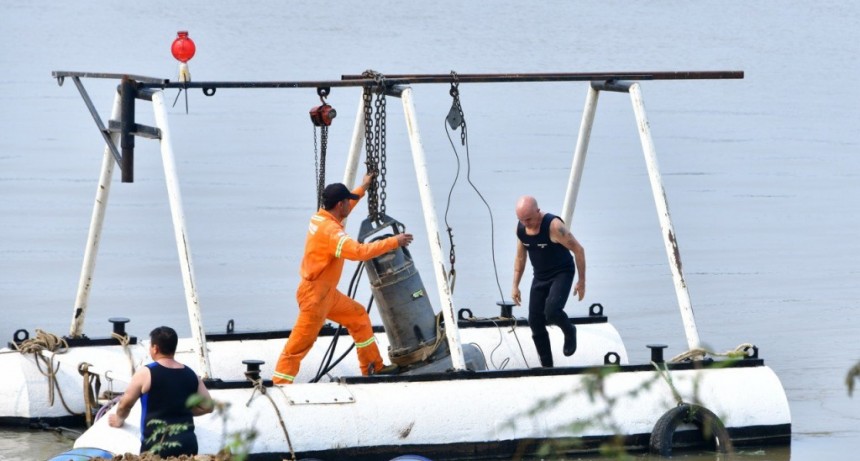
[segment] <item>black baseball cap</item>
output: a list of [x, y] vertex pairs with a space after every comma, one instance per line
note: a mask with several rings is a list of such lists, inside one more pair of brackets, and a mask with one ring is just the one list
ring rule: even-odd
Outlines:
[[323, 192], [323, 205], [325, 209], [330, 209], [336, 205], [340, 201], [347, 199], [357, 200], [361, 197], [350, 192], [344, 184], [340, 183], [334, 183], [327, 186], [326, 187]]

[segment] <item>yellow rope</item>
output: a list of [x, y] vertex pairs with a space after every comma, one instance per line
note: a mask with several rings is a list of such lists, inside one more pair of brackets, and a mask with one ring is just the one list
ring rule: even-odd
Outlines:
[[48, 333], [40, 329], [36, 329], [36, 337], [22, 341], [20, 345], [13, 343], [15, 349], [22, 353], [39, 353], [43, 350], [47, 350], [58, 354], [65, 353], [68, 349], [68, 344], [65, 339], [53, 334]]
[[672, 382], [671, 374], [669, 372], [667, 365], [663, 362], [663, 368], [660, 367], [660, 365], [652, 361], [651, 363], [655, 368], [659, 376], [663, 378], [667, 383], [678, 405], [680, 405], [684, 403], [682, 398]]
[[[97, 402], [92, 386], [94, 381], [98, 380], [98, 374], [90, 374], [89, 369], [91, 365], [85, 362], [81, 362], [78, 367], [78, 370], [82, 377], [83, 385], [83, 392], [85, 407], [84, 415], [86, 419], [87, 427], [92, 426], [94, 412]], [[99, 391], [95, 391], [96, 394]]]
[[[278, 418], [281, 427], [288, 445], [291, 455], [292, 461], [296, 461], [296, 456], [285, 423], [277, 405], [272, 398], [267, 392], [265, 387], [262, 382], [262, 380], [257, 373], [251, 374], [245, 372], [246, 378], [252, 382], [254, 386], [254, 390], [246, 406], [250, 405], [256, 392], [259, 391], [261, 395], [266, 396], [272, 405]], [[286, 400], [286, 396], [281, 389], [281, 391]]]
[[61, 354], [67, 352], [69, 346], [65, 339], [53, 334], [48, 333], [40, 329], [36, 329], [36, 337], [22, 341], [20, 344], [13, 343], [16, 350], [23, 354], [33, 354], [37, 369], [48, 379], [48, 390], [49, 406], [53, 406], [54, 402], [55, 389], [63, 406], [70, 415], [81, 415], [71, 410], [65, 401], [56, 378], [56, 374], [59, 368], [60, 364], [54, 366], [53, 355], [48, 359], [41, 353], [44, 351], [48, 351], [54, 354]]
[[732, 358], [741, 358], [747, 356], [747, 351], [753, 348], [755, 346], [750, 343], [742, 343], [732, 350], [721, 353], [714, 352], [701, 347], [692, 349], [682, 353], [672, 358], [669, 362], [680, 362], [686, 360], [691, 360], [697, 357], [703, 358], [707, 355], [716, 356], [720, 356]]
[[117, 340], [123, 348], [129, 361], [131, 372], [131, 376], [133, 376], [135, 372], [135, 368], [134, 361], [130, 348], [128, 346], [130, 342], [130, 338], [127, 334], [125, 335], [120, 335], [115, 332], [111, 333], [111, 337]]

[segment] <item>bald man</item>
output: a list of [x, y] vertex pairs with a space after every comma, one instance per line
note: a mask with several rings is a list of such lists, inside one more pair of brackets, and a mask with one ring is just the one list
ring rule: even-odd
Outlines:
[[[518, 223], [516, 232], [518, 239], [514, 268], [512, 299], [517, 306], [521, 305], [521, 296], [519, 285], [525, 268], [526, 254], [531, 262], [534, 274], [530, 290], [528, 319], [536, 349], [543, 367], [553, 367], [553, 358], [546, 324], [556, 324], [565, 335], [563, 350], [565, 356], [573, 355], [577, 346], [575, 326], [571, 324], [567, 315], [563, 310], [568, 296], [573, 286], [573, 295], [581, 301], [585, 294], [585, 278], [586, 266], [584, 249], [559, 217], [541, 211], [534, 197], [524, 196], [517, 201], [516, 212]], [[578, 272], [578, 278], [574, 287], [573, 278]]]

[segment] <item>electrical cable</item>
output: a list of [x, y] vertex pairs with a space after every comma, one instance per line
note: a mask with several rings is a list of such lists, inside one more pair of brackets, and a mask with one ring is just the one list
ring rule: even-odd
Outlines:
[[[464, 117], [461, 127], [466, 135], [463, 137], [465, 146], [467, 167], [466, 172], [467, 181], [482, 201], [487, 209], [490, 217], [491, 253], [496, 283], [499, 291], [502, 302], [506, 301], [500, 284], [496, 259], [495, 255], [494, 222], [492, 211], [488, 203], [477, 187], [472, 181], [470, 176], [471, 168], [469, 145], [468, 140], [468, 136], [465, 125], [465, 119]], [[455, 145], [451, 136], [447, 121], [444, 121], [446, 134], [457, 159], [458, 169], [459, 176], [459, 156]], [[447, 223], [447, 209], [446, 211], [446, 225]]]

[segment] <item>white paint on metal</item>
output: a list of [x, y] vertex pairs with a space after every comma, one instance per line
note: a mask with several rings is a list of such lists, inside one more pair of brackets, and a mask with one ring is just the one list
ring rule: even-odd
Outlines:
[[[348, 189], [352, 190], [354, 185], [360, 156], [364, 145], [365, 127], [364, 100], [362, 95], [360, 97], [352, 136], [343, 178], [343, 183]], [[342, 223], [345, 229], [348, 220], [348, 216], [343, 219]]]
[[692, 350], [701, 346], [688, 289], [683, 275], [679, 249], [668, 206], [668, 202], [663, 185], [656, 156], [656, 152], [647, 119], [639, 83], [634, 83], [630, 85], [629, 91], [647, 167], [653, 196], [655, 201], [663, 239], [673, 278], [675, 290], [684, 327], [688, 346]]
[[167, 120], [167, 114], [163, 97], [163, 91], [154, 91], [152, 99], [156, 125], [161, 130], [161, 138], [160, 143], [167, 190], [183, 281], [188, 314], [192, 336], [197, 344], [197, 352], [198, 372], [205, 378], [212, 376], [202, 318], [194, 273], [189, 239], [186, 227], [180, 188], [171, 142], [170, 131]]
[[589, 85], [586, 100], [570, 173], [567, 190], [562, 212], [562, 218], [566, 225], [570, 228], [572, 227], [572, 218], [575, 208], [586, 156], [589, 144], [591, 132], [598, 102], [599, 91]]
[[310, 386], [306, 385], [292, 386], [285, 386], [280, 388], [287, 400], [292, 405], [309, 405], [332, 404], [350, 404], [355, 403], [355, 399], [347, 385], [338, 384], [331, 386]]
[[[82, 336], [84, 322], [88, 305], [89, 296], [93, 281], [93, 277], [108, 199], [115, 160], [109, 146], [105, 146], [98, 187], [97, 188], [84, 257], [80, 276], [69, 334], [72, 339]], [[119, 93], [116, 92], [110, 120], [118, 120], [121, 112], [121, 99]], [[111, 142], [118, 148], [119, 133], [114, 132], [110, 134]]]
[[453, 368], [457, 370], [466, 370], [457, 322], [456, 311], [448, 284], [437, 218], [427, 169], [427, 165], [419, 130], [413, 101], [411, 88], [404, 88], [401, 97], [413, 158], [428, 238], [434, 269], [441, 309], [445, 322], [445, 330], [451, 354]]
[[360, 155], [364, 147], [365, 133], [365, 118], [363, 93], [360, 97], [354, 126], [343, 179], [343, 183], [351, 190], [354, 184], [358, 165], [360, 159]]
[[[570, 437], [602, 437], [650, 433], [659, 418], [677, 404], [672, 393], [653, 370], [609, 374], [603, 378], [601, 388], [606, 398], [591, 396], [587, 390], [597, 375], [588, 373], [541, 376], [497, 377], [488, 379], [352, 384], [329, 383], [299, 384], [268, 391], [287, 425], [293, 446], [298, 452], [384, 446], [443, 445], [451, 443], [489, 443], [523, 439], [543, 440]], [[788, 402], [779, 380], [769, 367], [752, 367], [672, 371], [672, 381], [685, 402], [696, 402], [714, 412], [728, 429], [791, 424]], [[252, 448], [258, 453], [285, 453], [289, 451], [271, 401], [250, 389], [211, 390], [213, 399], [230, 403], [229, 431], [256, 429], [259, 436]], [[109, 449], [116, 453], [135, 452], [140, 443], [108, 426], [104, 417], [75, 442], [75, 446]], [[194, 419], [201, 453], [213, 453], [221, 448], [222, 420], [219, 415], [208, 415]], [[316, 392], [337, 395], [346, 388], [355, 401], [347, 405], [333, 405], [327, 402], [290, 405], [289, 396], [303, 392], [302, 387], [314, 387]], [[354, 424], [332, 424], [333, 421], [350, 421]], [[539, 407], [546, 401], [553, 401], [554, 405]], [[505, 404], [492, 401], [502, 396]]]
[[[58, 400], [51, 406], [48, 400], [48, 381], [38, 368], [32, 356], [5, 348], [0, 350], [0, 370], [4, 370], [4, 379], [0, 380], [0, 417], [39, 418], [67, 416], [67, 412]], [[88, 363], [90, 372], [102, 376], [102, 386], [117, 392], [123, 391], [127, 385], [129, 361], [121, 345], [73, 347], [63, 354], [42, 353], [48, 357], [53, 355], [59, 389], [70, 408], [77, 412], [83, 410], [82, 379], [77, 370], [80, 363]], [[516, 326], [500, 326], [493, 328], [460, 327], [460, 335], [463, 343], [476, 344], [484, 354], [489, 370], [507, 370], [524, 369], [539, 362], [528, 327], [521, 323]], [[245, 359], [257, 359], [265, 361], [261, 368], [261, 376], [268, 380], [272, 375], [276, 359], [281, 351], [285, 337], [259, 340], [211, 341], [207, 343], [213, 377], [228, 381], [244, 381]], [[580, 346], [574, 356], [566, 357], [560, 352], [564, 334], [556, 326], [549, 326], [548, 330], [553, 347], [555, 366], [597, 366], [603, 364], [605, 353], [614, 352], [619, 354], [621, 364], [628, 364], [628, 355], [618, 331], [609, 323], [579, 324], [577, 329]], [[315, 365], [302, 367], [297, 377], [296, 383], [308, 383], [315, 375], [319, 363], [323, 360], [332, 338], [324, 335], [318, 339], [302, 363]], [[345, 376], [359, 376], [361, 372], [355, 353], [349, 351], [349, 341], [339, 341], [334, 352], [336, 356], [347, 355], [322, 381]], [[175, 358], [196, 370], [197, 346], [194, 338], [180, 338]], [[148, 339], [129, 346], [136, 368], [149, 362]], [[387, 350], [389, 342], [385, 334], [377, 334], [377, 341], [381, 350]]]

